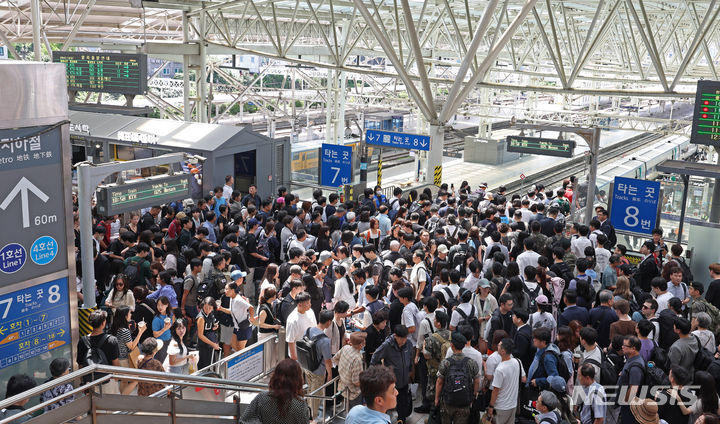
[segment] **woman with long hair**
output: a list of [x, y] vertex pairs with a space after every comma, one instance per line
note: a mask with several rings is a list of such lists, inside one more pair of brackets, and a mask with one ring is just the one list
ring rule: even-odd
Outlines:
[[335, 277], [335, 287], [333, 299], [333, 304], [337, 303], [338, 301], [343, 300], [350, 305], [350, 310], [354, 308], [356, 303], [354, 298], [355, 292], [355, 285], [352, 279], [346, 275], [346, 269], [344, 265], [337, 265], [334, 267]]
[[120, 306], [127, 306], [132, 311], [134, 311], [135, 305], [135, 299], [133, 293], [129, 288], [128, 280], [125, 274], [118, 274], [108, 295], [105, 302], [105, 306], [109, 307], [114, 313]]
[[273, 312], [272, 304], [277, 298], [277, 290], [273, 287], [269, 287], [261, 293], [259, 298], [258, 319], [257, 321], [258, 325], [258, 332], [262, 334], [273, 333], [277, 333], [282, 326], [279, 321], [275, 316]]
[[171, 330], [172, 339], [168, 348], [169, 364], [169, 372], [177, 374], [189, 374], [189, 361], [190, 359], [189, 350], [185, 342], [187, 338], [187, 321], [179, 317], [172, 325]]
[[502, 291], [501, 295], [505, 293], [510, 293], [513, 297], [513, 307], [516, 308], [525, 310], [529, 312], [530, 299], [528, 295], [523, 288], [524, 284], [520, 278], [516, 276], [509, 279]]
[[379, 228], [379, 221], [375, 218], [369, 218], [368, 229], [360, 233], [367, 243], [375, 246], [376, 250], [379, 248], [381, 235]]
[[332, 243], [330, 237], [330, 227], [323, 224], [320, 228], [318, 234], [316, 242], [317, 251], [321, 252], [324, 251], [332, 251]]
[[691, 404], [685, 404], [683, 399], [680, 395], [677, 390], [672, 390], [668, 389], [668, 393], [677, 403], [681, 411], [684, 415], [688, 415], [692, 414], [690, 422], [695, 422], [701, 416], [705, 414], [720, 414], [720, 399], [717, 392], [715, 380], [711, 374], [705, 371], [696, 371], [692, 385], [697, 388], [694, 390], [697, 400]]
[[614, 301], [618, 300], [623, 299], [629, 302], [633, 300], [634, 297], [630, 289], [630, 283], [629, 279], [625, 276], [621, 276], [617, 278], [616, 284], [616, 288], [614, 291]]
[[574, 371], [573, 364], [573, 353], [578, 344], [572, 329], [566, 326], [560, 326], [557, 330], [556, 344], [560, 351], [560, 356], [562, 360], [564, 360], [571, 375], [567, 383], [567, 392], [572, 393], [574, 379], [573, 375]]
[[[131, 362], [131, 353], [140, 343], [141, 337], [148, 327], [144, 321], [137, 324], [131, 321], [131, 311], [129, 307], [125, 306], [120, 306], [115, 311], [111, 328], [109, 333], [116, 337], [118, 342], [118, 359], [121, 367], [133, 368], [139, 365]], [[129, 381], [121, 380], [120, 385], [121, 393], [126, 394], [133, 390], [136, 385]], [[137, 328], [137, 336], [133, 339], [132, 334]]]
[[262, 294], [266, 289], [271, 288], [279, 289], [279, 268], [277, 264], [271, 263], [266, 267], [262, 280], [260, 288], [260, 294]]
[[[183, 269], [178, 269], [178, 258], [180, 255], [176, 239], [163, 239], [164, 250], [166, 254], [163, 264], [164, 270], [174, 269], [180, 276], [185, 271], [184, 266], [180, 267]], [[185, 259], [183, 258], [181, 261]]]
[[170, 341], [172, 337], [170, 331], [173, 321], [173, 314], [169, 299], [165, 296], [161, 296], [157, 301], [156, 305], [157, 309], [154, 317], [152, 323], [153, 337], [164, 342], [161, 350], [156, 353], [155, 358], [162, 363], [165, 360]]
[[310, 420], [308, 413], [308, 405], [303, 399], [304, 394], [303, 389], [303, 372], [297, 361], [288, 358], [279, 362], [272, 375], [269, 384], [269, 391], [259, 394], [252, 400], [250, 405], [246, 408], [240, 422], [260, 422], [264, 424], [307, 424]]
[[214, 351], [222, 349], [218, 343], [218, 337], [217, 332], [219, 325], [217, 319], [215, 318], [216, 300], [208, 295], [199, 305], [200, 311], [196, 319], [196, 323], [198, 331], [198, 351], [199, 355], [198, 370], [202, 370], [213, 362]]
[[322, 304], [324, 303], [324, 295], [315, 278], [317, 272], [317, 265], [311, 264], [308, 268], [308, 272], [302, 276], [302, 281], [305, 287], [305, 291], [311, 296], [311, 307], [317, 320], [319, 318], [319, 314], [322, 308]]

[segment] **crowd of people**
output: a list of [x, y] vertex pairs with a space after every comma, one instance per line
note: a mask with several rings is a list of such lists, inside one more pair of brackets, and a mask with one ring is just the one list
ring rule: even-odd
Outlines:
[[[129, 214], [129, 218], [95, 216], [94, 236], [96, 291], [80, 296], [95, 296], [102, 308], [89, 315], [93, 332], [80, 338], [76, 361], [81, 366], [96, 362], [183, 374], [204, 368], [220, 358], [284, 329], [288, 357], [275, 368], [267, 394], [256, 397], [246, 412], [247, 422], [307, 422], [329, 416], [334, 405], [321, 397], [334, 395], [332, 385], [320, 388], [335, 377], [349, 407], [347, 423], [386, 423], [393, 419], [404, 423], [412, 413], [427, 413], [429, 422], [462, 424], [490, 420], [498, 424], [533, 423], [629, 424], [717, 422], [720, 367], [716, 337], [720, 336], [720, 264], [710, 264], [708, 288], [694, 279], [678, 243], [667, 247], [660, 228], [640, 247], [641, 261], [631, 264], [603, 206], [587, 225], [572, 222], [573, 180], [552, 191], [536, 185], [521, 195], [480, 187], [440, 185], [438, 192], [395, 189], [388, 199], [379, 187], [367, 189], [358, 201], [342, 202], [337, 194], [316, 190], [306, 202], [280, 187], [276, 196], [261, 198], [253, 185], [245, 196], [234, 190], [231, 175], [225, 185], [199, 201], [176, 202]], [[155, 384], [123, 382], [109, 392], [148, 395], [163, 388]]]

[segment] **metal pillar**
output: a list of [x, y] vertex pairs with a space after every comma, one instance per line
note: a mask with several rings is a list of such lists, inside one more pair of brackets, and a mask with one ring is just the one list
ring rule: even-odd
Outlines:
[[31, 0], [30, 2], [32, 19], [32, 31], [33, 41], [34, 61], [42, 61], [41, 50], [41, 36], [42, 14], [41, 9], [40, 0]]
[[338, 144], [342, 144], [344, 139], [345, 121], [345, 109], [346, 97], [347, 73], [343, 71], [340, 71], [337, 80], [335, 83], [335, 94], [336, 98], [334, 102], [337, 106], [334, 113], [335, 117], [333, 124], [335, 142]]
[[430, 149], [427, 153], [424, 180], [425, 183], [430, 184], [434, 182], [435, 166], [442, 166], [444, 138], [444, 126], [432, 125], [430, 127]]
[[[190, 80], [189, 76], [190, 68], [190, 56], [184, 53], [183, 58], [183, 104], [184, 120], [188, 122], [191, 121], [192, 113], [191, 115], [190, 94]], [[183, 35], [183, 43], [188, 44], [190, 39], [189, 34], [189, 19], [187, 11], [183, 11], [182, 19]], [[196, 82], [196, 88], [197, 86], [197, 80]]]
[[104, 179], [115, 173], [127, 170], [163, 165], [173, 164], [184, 160], [186, 156], [184, 153], [173, 153], [152, 158], [121, 162], [116, 162], [92, 165], [88, 163], [77, 164], [79, 219], [79, 225], [81, 244], [82, 279], [84, 298], [84, 309], [94, 308], [96, 304], [95, 294], [95, 274], [94, 269], [92, 216], [91, 203], [93, 194], [98, 185], [102, 183]]
[[199, 68], [197, 72], [196, 85], [198, 100], [197, 114], [198, 122], [204, 123], [208, 123], [208, 107], [207, 102], [208, 98], [207, 67], [207, 44], [204, 38], [206, 31], [206, 21], [205, 14], [201, 12], [200, 19], [200, 31], [202, 35], [202, 39], [200, 40], [199, 59]]
[[585, 138], [589, 145], [590, 149], [590, 165], [588, 175], [588, 182], [587, 197], [585, 223], [588, 226], [593, 216], [594, 206], [595, 191], [598, 167], [598, 159], [599, 153], [601, 128], [593, 128], [589, 134], [585, 135], [581, 134]]
[[334, 119], [334, 114], [336, 102], [336, 96], [334, 88], [336, 79], [335, 78], [335, 73], [332, 69], [328, 70], [327, 83], [327, 97], [326, 106], [325, 139], [327, 144], [338, 144], [333, 138], [335, 133], [333, 123]]

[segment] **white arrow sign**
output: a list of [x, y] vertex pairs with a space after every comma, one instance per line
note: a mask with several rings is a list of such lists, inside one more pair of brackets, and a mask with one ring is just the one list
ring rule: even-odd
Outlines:
[[45, 202], [49, 201], [49, 197], [26, 178], [22, 177], [21, 179], [0, 205], [0, 209], [5, 210], [7, 209], [12, 201], [19, 193], [21, 197], [21, 205], [23, 217], [23, 227], [27, 229], [30, 225], [29, 206], [28, 191], [32, 191], [41, 201]]

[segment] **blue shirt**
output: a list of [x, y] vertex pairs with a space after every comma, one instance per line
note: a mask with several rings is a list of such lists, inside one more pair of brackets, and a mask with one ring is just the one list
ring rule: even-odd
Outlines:
[[[152, 331], [158, 331], [162, 330], [165, 325], [164, 320], [169, 317], [166, 315], [158, 315], [153, 318], [152, 325]], [[161, 340], [164, 342], [169, 342], [171, 339], [171, 332], [169, 328], [163, 332], [157, 339]]]
[[207, 221], [202, 222], [202, 226], [208, 229], [208, 233], [207, 240], [213, 243], [217, 242], [216, 236], [213, 224]]
[[386, 414], [373, 410], [363, 405], [357, 405], [351, 409], [345, 420], [345, 424], [386, 424], [390, 423], [390, 417]]
[[379, 214], [378, 213], [377, 218], [379, 225], [379, 229], [382, 236], [386, 236], [389, 235], [391, 228], [391, 221], [387, 214]]
[[160, 297], [164, 296], [167, 297], [170, 302], [170, 308], [177, 308], [178, 306], [177, 295], [173, 286], [169, 285], [160, 285], [158, 289], [154, 292], [149, 294], [147, 298], [156, 300]]
[[[220, 198], [215, 197], [215, 203], [213, 209], [214, 212], [217, 218], [218, 217], [220, 216], [219, 207], [222, 205], [227, 205], [227, 201], [224, 197], [220, 197]], [[256, 206], [259, 207], [259, 205]]]

